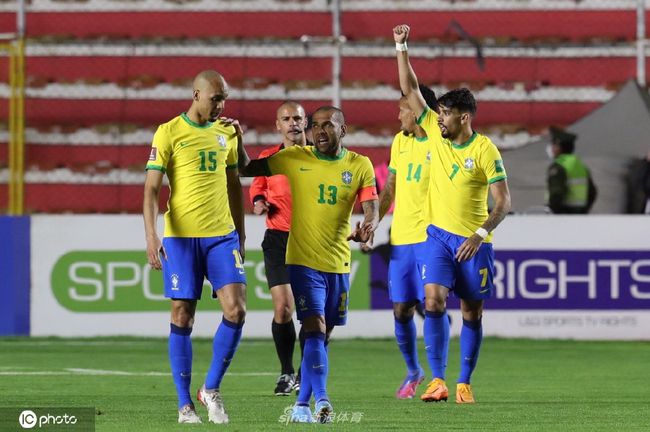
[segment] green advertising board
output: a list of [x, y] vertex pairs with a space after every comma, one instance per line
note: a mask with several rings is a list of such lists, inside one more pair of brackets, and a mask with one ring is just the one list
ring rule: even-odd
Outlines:
[[[152, 270], [143, 251], [74, 251], [61, 256], [54, 266], [51, 276], [51, 285], [54, 296], [64, 308], [77, 312], [126, 312], [149, 311], [169, 311], [169, 302], [164, 296], [161, 272]], [[246, 253], [245, 267], [247, 280], [247, 310], [272, 310], [272, 301], [265, 277], [263, 255], [262, 250], [251, 250]], [[369, 257], [357, 251], [353, 251], [349, 305], [350, 309], [370, 309], [369, 269]], [[210, 302], [210, 286], [206, 281], [202, 297], [204, 301], [198, 303], [198, 310], [216, 309], [217, 305]]]

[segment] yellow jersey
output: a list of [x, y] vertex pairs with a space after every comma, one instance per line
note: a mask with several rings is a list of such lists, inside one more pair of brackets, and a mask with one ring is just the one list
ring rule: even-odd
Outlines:
[[339, 156], [333, 158], [322, 154], [313, 146], [292, 146], [270, 156], [267, 161], [271, 175], [282, 174], [288, 178], [290, 184], [292, 199], [292, 213], [291, 228], [287, 245], [286, 264], [301, 265], [320, 271], [332, 273], [350, 273], [351, 255], [347, 237], [351, 232], [350, 217], [357, 195], [361, 201], [377, 199], [373, 166], [368, 158], [343, 148]]
[[235, 229], [229, 205], [227, 189], [226, 169], [237, 168], [237, 140], [234, 128], [230, 126], [226, 127], [217, 122], [201, 125], [190, 120], [184, 112], [170, 121], [159, 126], [153, 138], [151, 153], [145, 169], [159, 170], [166, 174], [169, 180], [170, 194], [165, 215], [164, 237], [209, 237], [226, 235]]
[[400, 132], [395, 137], [392, 144], [390, 161], [388, 169], [395, 175], [395, 206], [390, 235], [390, 241], [392, 245], [399, 245], [419, 243], [426, 240], [426, 229], [427, 225], [424, 218], [424, 197], [428, 194], [431, 159], [429, 137], [417, 138]]
[[[501, 156], [495, 145], [485, 136], [475, 132], [466, 143], [456, 144], [447, 139], [443, 139], [440, 144], [431, 146], [431, 164], [430, 183], [425, 212], [427, 223], [457, 235], [469, 237], [484, 223], [488, 215], [487, 205], [489, 185], [507, 178]], [[418, 120], [418, 124], [423, 127], [430, 137], [434, 133], [441, 134], [437, 122], [437, 114], [427, 108]], [[491, 242], [492, 232], [484, 241]]]

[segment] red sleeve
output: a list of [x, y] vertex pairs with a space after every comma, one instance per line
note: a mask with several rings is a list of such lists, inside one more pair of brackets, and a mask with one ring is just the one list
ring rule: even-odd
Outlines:
[[[261, 176], [254, 178], [249, 189], [249, 197], [251, 202], [254, 203], [255, 198], [263, 195], [264, 199], [268, 199], [267, 190], [268, 192], [268, 185], [266, 177]], [[258, 158], [264, 158], [272, 155], [277, 152], [281, 149], [281, 144], [264, 150], [259, 154]]]
[[254, 202], [255, 198], [259, 196], [263, 196], [265, 200], [267, 197], [267, 179], [263, 175], [259, 177], [255, 177], [252, 182], [249, 189], [249, 197], [251, 202]]

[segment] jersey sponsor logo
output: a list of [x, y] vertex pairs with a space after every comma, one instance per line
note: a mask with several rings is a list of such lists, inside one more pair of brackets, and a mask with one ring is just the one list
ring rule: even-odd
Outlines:
[[217, 135], [217, 140], [220, 147], [225, 148], [227, 147], [226, 141], [225, 137], [221, 135]]
[[157, 158], [157, 148], [152, 146], [149, 158], [150, 161], [155, 161]]
[[342, 180], [344, 184], [351, 184], [353, 177], [353, 176], [352, 172], [346, 170], [342, 172]]
[[475, 164], [474, 165], [474, 160], [471, 158], [466, 158], [464, 162], [464, 168], [469, 170], [474, 168]]

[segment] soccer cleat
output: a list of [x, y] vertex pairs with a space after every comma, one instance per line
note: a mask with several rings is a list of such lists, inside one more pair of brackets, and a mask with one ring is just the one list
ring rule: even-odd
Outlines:
[[315, 406], [314, 415], [314, 419], [319, 423], [332, 423], [332, 418], [333, 408], [331, 404], [330, 404], [328, 400], [322, 400], [317, 402]]
[[278, 378], [274, 392], [276, 396], [287, 396], [291, 394], [295, 384], [295, 378], [293, 374], [282, 374]]
[[448, 397], [448, 389], [445, 383], [445, 381], [439, 378], [436, 378], [428, 384], [426, 391], [421, 395], [421, 400], [427, 402], [438, 402], [442, 400], [447, 401]]
[[424, 381], [424, 371], [420, 368], [416, 374], [409, 374], [405, 379], [396, 393], [396, 397], [399, 399], [411, 399], [415, 396], [417, 387], [420, 384]]
[[475, 401], [471, 388], [470, 384], [458, 383], [456, 389], [456, 403], [461, 404], [468, 404], [475, 403]]
[[222, 398], [218, 390], [211, 392], [206, 391], [204, 385], [197, 391], [197, 399], [208, 409], [208, 421], [219, 424], [225, 424], [229, 422], [229, 417], [225, 411]]
[[196, 414], [195, 408], [193, 404], [187, 404], [182, 407], [179, 411], [178, 423], [189, 423], [193, 424], [198, 423], [202, 423], [202, 419]]
[[297, 375], [294, 383], [293, 390], [295, 390], [296, 394], [298, 394], [300, 390], [300, 378], [301, 380], [300, 374], [300, 370]]
[[303, 405], [295, 405], [292, 410], [290, 422], [295, 423], [315, 423], [309, 406]]

